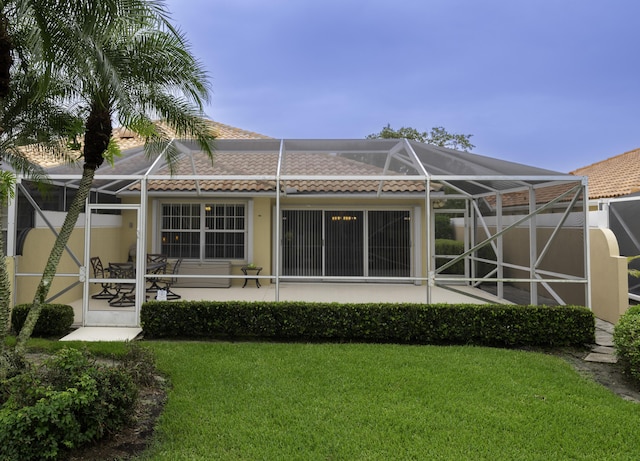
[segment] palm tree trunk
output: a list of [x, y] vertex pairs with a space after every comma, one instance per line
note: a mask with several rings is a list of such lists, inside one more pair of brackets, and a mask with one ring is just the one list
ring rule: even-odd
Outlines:
[[17, 339], [16, 346], [16, 353], [23, 355], [26, 349], [26, 343], [31, 336], [40, 314], [47, 295], [48, 294], [60, 260], [66, 246], [79, 216], [82, 211], [91, 188], [95, 174], [95, 169], [86, 167], [85, 166], [78, 190], [71, 204], [57, 238], [52, 249], [47, 263], [45, 267], [41, 281], [36, 291], [32, 306]]
[[10, 325], [10, 310], [11, 288], [7, 267], [6, 258], [4, 254], [5, 250], [5, 242], [4, 233], [0, 232], [0, 350], [4, 348], [4, 344]]
[[5, 15], [0, 15], [0, 98], [5, 98], [8, 96], [10, 89], [10, 69], [13, 63], [12, 51], [13, 47], [12, 42], [7, 30], [7, 19]]
[[103, 162], [103, 154], [107, 149], [112, 133], [111, 115], [109, 108], [94, 100], [91, 105], [90, 113], [87, 119], [84, 141], [84, 158], [85, 162], [81, 181], [77, 192], [71, 204], [57, 238], [52, 249], [40, 283], [36, 291], [33, 303], [30, 309], [24, 324], [18, 336], [15, 348], [16, 354], [22, 356], [26, 350], [26, 343], [31, 336], [56, 273], [59, 262], [80, 214], [84, 206], [92, 185], [96, 170]]

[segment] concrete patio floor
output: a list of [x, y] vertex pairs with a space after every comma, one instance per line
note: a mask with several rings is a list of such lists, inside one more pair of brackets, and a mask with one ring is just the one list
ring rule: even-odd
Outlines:
[[[427, 287], [410, 284], [383, 284], [371, 283], [367, 284], [349, 283], [281, 283], [279, 288], [279, 301], [336, 302], [344, 303], [397, 302], [426, 303]], [[276, 301], [276, 288], [274, 284], [266, 284], [257, 289], [254, 282], [250, 282], [245, 288], [234, 286], [227, 288], [177, 288], [172, 290], [181, 296], [183, 300], [246, 301]], [[497, 303], [509, 303], [487, 292], [465, 286], [457, 285], [449, 288], [433, 287], [431, 303], [468, 303], [472, 304]], [[133, 311], [134, 307], [111, 307], [106, 300], [89, 299], [89, 310]], [[74, 308], [74, 326], [82, 326], [82, 300], [79, 299], [69, 304]]]
[[[279, 289], [279, 301], [335, 302], [346, 303], [390, 302], [401, 302], [424, 303], [427, 295], [426, 287], [409, 284], [305, 283], [281, 283]], [[173, 290], [185, 300], [244, 301], [276, 301], [276, 284], [265, 284], [259, 288], [251, 281], [245, 288], [234, 286], [227, 288], [177, 288]], [[70, 334], [61, 339], [61, 341], [132, 341], [143, 331], [139, 328], [82, 326], [83, 322], [82, 299], [70, 303], [74, 310], [74, 326], [79, 327]], [[461, 303], [480, 304], [489, 302], [504, 303], [508, 302], [478, 289], [458, 285], [449, 289], [438, 287], [432, 287], [432, 303]], [[134, 311], [134, 307], [111, 307], [106, 300], [89, 299], [89, 311]]]

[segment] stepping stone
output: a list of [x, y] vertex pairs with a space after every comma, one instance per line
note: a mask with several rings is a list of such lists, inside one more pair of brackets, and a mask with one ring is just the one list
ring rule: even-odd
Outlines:
[[612, 347], [614, 346], [613, 339], [611, 335], [607, 333], [599, 331], [596, 331], [595, 337], [596, 341], [596, 344], [602, 346]]
[[615, 355], [615, 349], [614, 347], [604, 346], [595, 346], [591, 348], [591, 352], [599, 353], [604, 354]]
[[604, 321], [600, 319], [596, 319], [595, 324], [596, 328], [604, 331], [610, 334], [613, 334], [614, 330], [614, 325], [608, 322]]
[[585, 361], [603, 363], [617, 363], [617, 358], [615, 355], [598, 353], [594, 353], [592, 352], [587, 355], [584, 359]]

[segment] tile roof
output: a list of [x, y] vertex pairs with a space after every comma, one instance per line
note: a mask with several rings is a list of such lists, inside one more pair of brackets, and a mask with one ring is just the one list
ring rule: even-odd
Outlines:
[[617, 197], [626, 195], [640, 191], [640, 148], [638, 148], [624, 153], [575, 170], [569, 174], [580, 176], [587, 176], [588, 180], [589, 198], [592, 199]]
[[[270, 137], [257, 133], [217, 122], [212, 120], [207, 121], [217, 138], [222, 139], [271, 139]], [[52, 156], [49, 152], [30, 146], [21, 149], [27, 158], [33, 162], [45, 168], [49, 168], [69, 163], [61, 158]], [[113, 137], [120, 150], [124, 152], [126, 151], [144, 146], [144, 139], [131, 131], [120, 127], [113, 130]], [[81, 151], [70, 151], [70, 155], [75, 158], [80, 158]]]
[[[274, 176], [277, 170], [278, 153], [272, 152], [214, 152], [213, 162], [201, 153], [193, 153], [193, 167], [189, 161], [179, 162], [175, 175], [193, 175], [195, 170], [200, 175], [237, 176]], [[287, 153], [286, 166], [282, 174], [326, 175], [332, 176], [383, 175], [383, 169], [346, 158], [323, 153], [303, 154]], [[201, 190], [221, 192], [257, 192], [274, 191], [276, 186], [275, 181], [250, 179], [244, 180], [207, 180], [194, 181], [188, 180], [149, 180], [148, 191], [196, 191], [198, 185]], [[377, 192], [380, 181], [344, 179], [346, 180], [291, 180], [283, 181], [282, 187], [300, 194], [305, 193], [368, 193]], [[383, 183], [382, 192], [425, 192], [424, 183], [419, 181], [401, 181], [387, 180]], [[159, 169], [155, 174], [169, 174], [167, 167]], [[139, 185], [133, 185], [132, 189], [139, 189]]]

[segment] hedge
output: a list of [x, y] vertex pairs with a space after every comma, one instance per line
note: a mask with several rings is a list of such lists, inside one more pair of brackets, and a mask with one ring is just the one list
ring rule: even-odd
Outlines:
[[291, 341], [342, 341], [421, 344], [469, 344], [499, 346], [570, 346], [594, 343], [594, 314], [586, 308], [577, 306], [548, 306], [419, 304], [348, 304], [292, 302], [247, 302], [239, 301], [225, 302], [203, 301], [167, 302], [152, 301], [142, 305], [141, 322], [146, 338], [196, 338], [261, 339]]
[[[464, 253], [464, 242], [462, 241], [447, 239], [435, 239], [435, 250], [437, 255], [459, 255]], [[492, 260], [496, 259], [495, 253], [491, 245], [486, 245], [477, 251], [478, 257], [483, 259]], [[442, 272], [444, 274], [455, 274], [459, 275], [464, 274], [464, 260], [460, 260]], [[495, 264], [479, 262], [477, 264], [477, 276], [483, 277], [495, 268]], [[436, 267], [439, 267], [450, 261], [450, 258], [436, 258]]]
[[615, 325], [613, 338], [617, 355], [621, 363], [627, 372], [637, 380], [640, 381], [640, 306], [633, 306], [626, 311], [621, 317], [618, 323]]
[[[74, 312], [71, 306], [63, 304], [44, 304], [40, 315], [34, 329], [33, 336], [41, 336], [45, 337], [52, 336], [59, 336], [68, 333], [74, 319]], [[11, 323], [13, 330], [17, 333], [21, 330], [32, 304], [19, 304], [12, 309], [11, 318]]]

